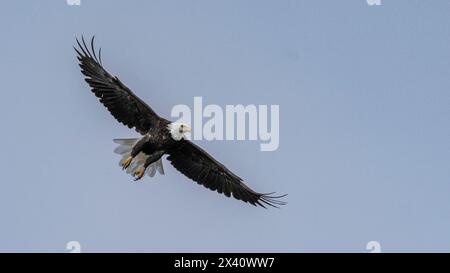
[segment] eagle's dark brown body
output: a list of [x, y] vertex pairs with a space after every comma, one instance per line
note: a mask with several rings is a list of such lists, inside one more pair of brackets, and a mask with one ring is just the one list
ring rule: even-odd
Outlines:
[[169, 150], [176, 145], [177, 145], [177, 141], [172, 138], [170, 132], [167, 128], [168, 124], [165, 126], [156, 126], [150, 129], [136, 144], [133, 148], [131, 155], [136, 156], [140, 151], [148, 155], [154, 154], [156, 152], [163, 151], [164, 153]]

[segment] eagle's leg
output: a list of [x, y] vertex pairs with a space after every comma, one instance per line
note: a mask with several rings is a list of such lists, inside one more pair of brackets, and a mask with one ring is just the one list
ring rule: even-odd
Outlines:
[[138, 169], [134, 174], [135, 178], [136, 176], [135, 181], [140, 180], [144, 175], [146, 170], [150, 165], [158, 160], [163, 156], [165, 152], [163, 151], [158, 151], [148, 156], [148, 157], [145, 162], [143, 167]]
[[132, 162], [133, 159], [143, 150], [144, 146], [148, 141], [150, 136], [146, 135], [138, 141], [133, 147], [130, 155], [127, 159], [123, 161], [122, 165], [122, 169], [124, 170], [128, 168]]
[[128, 168], [131, 163], [133, 159], [132, 155], [131, 157], [130, 155], [127, 159], [122, 162], [122, 169], [124, 170]]
[[135, 177], [134, 181], [140, 180], [144, 175], [145, 173], [146, 168], [142, 167], [140, 168], [135, 172], [133, 176]]

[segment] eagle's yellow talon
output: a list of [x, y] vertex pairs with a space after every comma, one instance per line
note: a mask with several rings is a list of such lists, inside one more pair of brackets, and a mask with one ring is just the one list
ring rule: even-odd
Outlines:
[[128, 168], [131, 163], [133, 158], [131, 156], [127, 158], [122, 164], [122, 169], [124, 170]]
[[139, 180], [143, 177], [145, 173], [145, 170], [146, 169], [142, 168], [140, 169], [134, 173], [135, 178], [136, 176], [135, 181]]

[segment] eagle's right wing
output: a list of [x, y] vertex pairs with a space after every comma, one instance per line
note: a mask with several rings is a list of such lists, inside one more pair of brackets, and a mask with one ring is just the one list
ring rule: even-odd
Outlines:
[[176, 169], [192, 180], [203, 186], [219, 193], [222, 193], [228, 197], [232, 196], [237, 199], [251, 204], [257, 206], [265, 207], [267, 205], [275, 207], [287, 204], [280, 199], [287, 195], [275, 196], [271, 193], [262, 193], [256, 192], [244, 183], [242, 179], [229, 170], [205, 151], [190, 141], [182, 139], [166, 153], [170, 154], [167, 158]]
[[92, 37], [90, 50], [82, 37], [82, 45], [77, 38], [78, 49], [74, 47], [78, 55], [79, 64], [81, 71], [86, 77], [85, 79], [92, 89], [92, 92], [99, 98], [101, 102], [117, 120], [130, 128], [135, 128], [137, 132], [144, 134], [152, 127], [161, 121], [168, 121], [158, 116], [146, 103], [145, 103], [138, 97], [116, 77], [111, 76], [102, 66], [101, 61], [101, 49], [97, 58], [94, 48], [94, 37]]

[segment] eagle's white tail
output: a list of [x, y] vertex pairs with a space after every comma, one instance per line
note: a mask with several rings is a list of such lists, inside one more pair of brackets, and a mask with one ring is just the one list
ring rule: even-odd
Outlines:
[[[131, 154], [133, 147], [139, 140], [137, 137], [133, 139], [114, 139], [113, 142], [120, 145], [116, 148], [115, 148], [114, 152], [122, 156], [122, 158], [119, 162], [119, 165], [122, 166], [122, 164]], [[127, 173], [134, 174], [136, 170], [137, 170], [144, 165], [148, 155], [141, 152], [135, 157], [129, 167], [126, 169]], [[157, 161], [153, 163], [147, 168], [146, 173], [148, 176], [153, 177], [157, 170], [160, 174], [164, 175], [164, 171], [162, 162], [162, 158]]]

